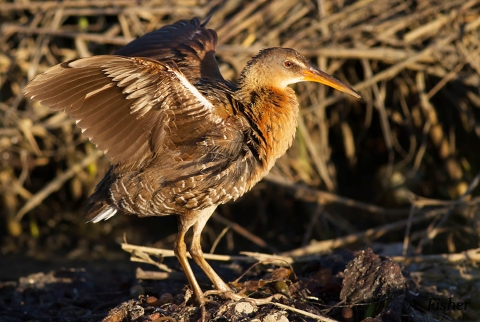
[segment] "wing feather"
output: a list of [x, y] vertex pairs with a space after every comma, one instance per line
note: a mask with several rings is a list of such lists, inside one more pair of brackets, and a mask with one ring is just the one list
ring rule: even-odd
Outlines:
[[[201, 135], [211, 127], [207, 124], [217, 124], [219, 118], [214, 112], [212, 103], [197, 90], [179, 70], [164, 63], [146, 58], [137, 58], [108, 55], [80, 59], [60, 64], [38, 76], [24, 89], [26, 95], [56, 110], [63, 110], [74, 119], [87, 137], [110, 157], [113, 163], [134, 164], [166, 149], [175, 149], [194, 137], [192, 135]], [[165, 141], [167, 131], [169, 140]]]
[[217, 64], [215, 57], [215, 49], [217, 41], [217, 35], [215, 31], [210, 29], [205, 28], [206, 22], [202, 24], [197, 18], [189, 20], [181, 20], [173, 24], [165, 26], [155, 31], [146, 34], [116, 51], [115, 54], [124, 56], [137, 57], [147, 57], [167, 63], [173, 61], [181, 72], [190, 82], [195, 83], [198, 79], [205, 78], [209, 78], [224, 81]]

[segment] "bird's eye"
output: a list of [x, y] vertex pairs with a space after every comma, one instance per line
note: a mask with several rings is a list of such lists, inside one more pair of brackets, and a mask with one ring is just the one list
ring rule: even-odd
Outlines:
[[290, 68], [294, 66], [294, 63], [291, 61], [287, 60], [284, 62], [284, 66], [287, 68]]

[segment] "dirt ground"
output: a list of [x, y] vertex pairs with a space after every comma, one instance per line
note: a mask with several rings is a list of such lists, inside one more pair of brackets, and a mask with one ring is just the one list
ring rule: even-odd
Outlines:
[[[478, 252], [451, 259], [436, 257], [393, 257], [401, 264], [371, 253], [341, 249], [323, 254], [295, 257], [291, 265], [270, 259], [257, 260], [210, 261], [215, 269], [235, 290], [249, 296], [243, 301], [237, 302], [213, 295], [206, 307], [206, 319], [214, 321], [327, 321], [364, 321], [373, 318], [377, 321], [475, 321], [479, 315], [479, 284], [475, 280], [480, 271], [467, 258], [478, 259]], [[150, 254], [149, 260], [167, 265], [173, 271], [157, 280], [143, 279], [162, 272], [155, 266], [133, 262], [117, 242], [124, 238], [137, 244], [170, 249], [174, 233], [166, 238], [165, 232], [175, 230], [175, 218], [162, 218], [140, 219], [133, 217], [118, 217], [104, 236], [67, 234], [51, 231], [46, 238], [24, 237], [24, 246], [20, 252], [19, 238], [3, 237], [3, 251], [10, 247], [9, 254], [3, 255], [0, 267], [0, 320], [6, 321], [195, 321], [200, 319], [201, 311], [192, 299], [188, 284], [175, 257], [160, 258]], [[217, 253], [237, 255], [244, 250], [269, 254], [267, 250], [236, 237], [234, 251], [221, 250]], [[377, 254], [397, 255], [402, 246], [389, 243], [373, 243], [372, 247]], [[213, 289], [204, 274], [194, 265], [195, 273], [204, 291]], [[267, 298], [273, 295], [277, 296], [271, 304], [259, 305], [249, 302], [248, 298]], [[241, 208], [255, 201], [255, 197], [247, 197], [237, 203]], [[204, 235], [214, 234], [218, 224], [214, 220]], [[282, 245], [269, 238], [265, 242], [282, 250]], [[348, 248], [365, 248], [361, 245]], [[81, 226], [94, 224], [77, 223]], [[150, 230], [144, 227], [159, 227]], [[145, 258], [137, 254], [136, 258]]]

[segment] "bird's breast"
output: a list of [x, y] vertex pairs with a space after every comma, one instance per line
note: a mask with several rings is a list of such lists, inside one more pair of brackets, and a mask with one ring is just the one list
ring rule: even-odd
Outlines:
[[283, 155], [292, 144], [296, 131], [298, 112], [298, 103], [294, 91], [288, 87], [282, 90], [271, 88], [263, 89], [258, 93], [252, 93], [250, 96], [252, 101], [249, 107], [245, 110], [245, 114], [249, 120], [252, 127], [252, 135], [259, 144], [258, 150], [260, 151], [259, 157], [262, 162], [263, 170], [260, 177], [265, 176], [272, 167], [277, 159]]

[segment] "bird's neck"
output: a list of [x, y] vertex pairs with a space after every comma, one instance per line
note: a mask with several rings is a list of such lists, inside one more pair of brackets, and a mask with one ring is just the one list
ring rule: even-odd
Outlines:
[[244, 109], [243, 113], [252, 126], [253, 135], [257, 136], [258, 148], [258, 155], [263, 164], [264, 170], [263, 176], [271, 169], [277, 159], [283, 155], [292, 144], [296, 131], [298, 112], [299, 111], [295, 93], [291, 88], [287, 87], [283, 89], [265, 86], [263, 87], [252, 87], [244, 86], [239, 89], [240, 100], [244, 103]]

